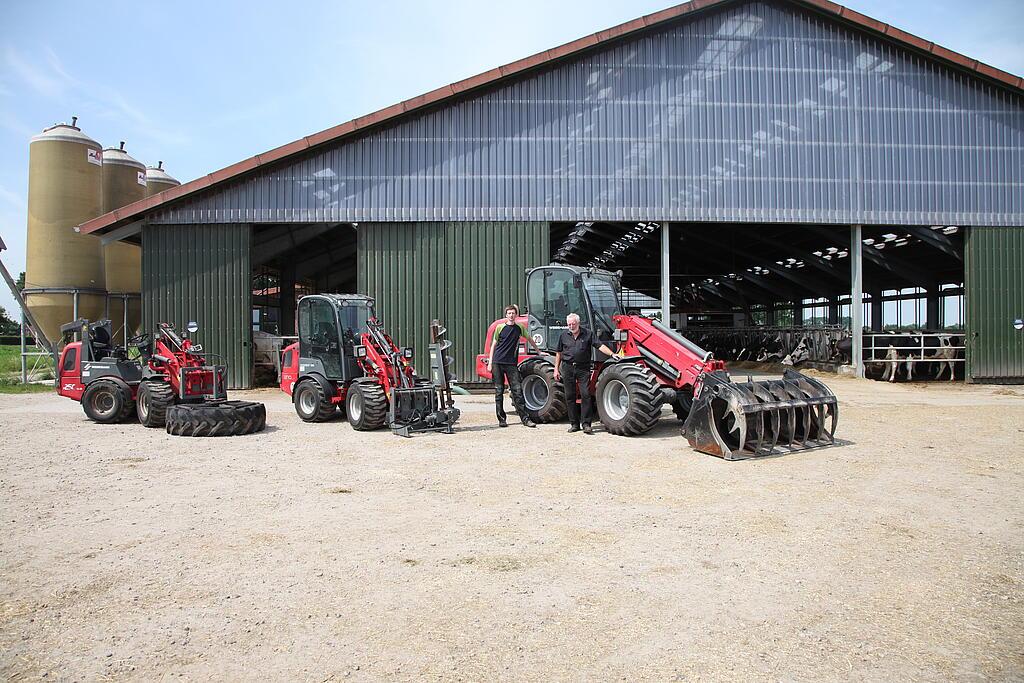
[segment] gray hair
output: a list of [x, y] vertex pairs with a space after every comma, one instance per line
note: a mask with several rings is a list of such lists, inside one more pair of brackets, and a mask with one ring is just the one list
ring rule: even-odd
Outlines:
[[569, 313], [566, 317], [567, 324], [570, 320], [574, 319], [578, 324], [580, 321], [580, 317], [578, 314], [574, 313]]

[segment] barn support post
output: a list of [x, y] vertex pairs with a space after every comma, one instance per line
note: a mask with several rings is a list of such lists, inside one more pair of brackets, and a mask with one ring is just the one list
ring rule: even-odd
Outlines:
[[882, 290], [875, 290], [870, 292], [871, 300], [871, 316], [870, 329], [874, 332], [881, 332], [883, 329], [883, 312], [884, 308], [882, 299], [883, 295]]
[[940, 301], [938, 283], [928, 287], [926, 298], [926, 329], [933, 331], [937, 331], [941, 329], [939, 317]]
[[863, 280], [862, 257], [862, 225], [852, 225], [851, 230], [850, 261], [851, 265], [851, 306], [852, 362], [854, 366], [855, 376], [864, 378], [863, 343]]
[[827, 321], [829, 325], [838, 325], [840, 320], [840, 314], [839, 316], [840, 306], [838, 297], [830, 297], [827, 309]]
[[282, 267], [280, 274], [280, 283], [279, 300], [280, 312], [279, 323], [280, 334], [284, 336], [292, 336], [296, 335], [295, 326], [295, 315], [296, 311], [295, 288], [296, 271], [294, 263], [288, 263]]
[[670, 223], [663, 222], [661, 228], [661, 270], [660, 274], [661, 294], [661, 308], [662, 320], [664, 324], [671, 326], [671, 316], [670, 259]]

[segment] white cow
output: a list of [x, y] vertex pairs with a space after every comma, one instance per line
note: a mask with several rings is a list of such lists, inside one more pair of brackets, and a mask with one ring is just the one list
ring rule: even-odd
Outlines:
[[950, 381], [954, 381], [955, 377], [955, 364], [953, 361], [957, 355], [957, 350], [952, 347], [951, 338], [949, 335], [940, 335], [939, 338], [940, 347], [931, 358], [939, 362], [939, 370], [936, 376], [936, 380], [940, 379], [948, 365], [950, 375]]

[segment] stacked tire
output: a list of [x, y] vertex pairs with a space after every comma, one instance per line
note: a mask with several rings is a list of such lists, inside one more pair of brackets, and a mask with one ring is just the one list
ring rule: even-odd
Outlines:
[[263, 430], [266, 424], [266, 415], [265, 406], [261, 403], [245, 401], [225, 401], [220, 403], [176, 404], [168, 407], [166, 413], [166, 432], [171, 435], [198, 437], [238, 436], [255, 433]]

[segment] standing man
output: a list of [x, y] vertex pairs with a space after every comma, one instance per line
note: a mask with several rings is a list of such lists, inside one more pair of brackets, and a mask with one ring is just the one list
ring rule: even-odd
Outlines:
[[570, 313], [565, 320], [569, 329], [562, 332], [556, 344], [555, 381], [562, 379], [571, 423], [568, 433], [580, 431], [581, 425], [581, 407], [576, 405], [577, 392], [576, 385], [579, 380], [579, 391], [582, 407], [582, 427], [584, 434], [594, 434], [591, 427], [592, 409], [589, 383], [592, 370], [592, 348], [596, 348], [608, 356], [613, 356], [614, 352], [607, 346], [594, 338], [590, 331], [580, 326], [580, 317], [575, 313]]
[[525, 327], [515, 321], [519, 314], [518, 306], [511, 304], [505, 308], [505, 321], [496, 326], [487, 363], [492, 373], [495, 393], [495, 406], [499, 427], [508, 427], [507, 418], [503, 404], [503, 399], [506, 377], [508, 383], [514, 407], [523, 425], [534, 429], [536, 425], [531, 419], [523, 396], [520, 373], [518, 369], [518, 351], [520, 337], [526, 338], [527, 342], [539, 351], [538, 347], [527, 335]]

